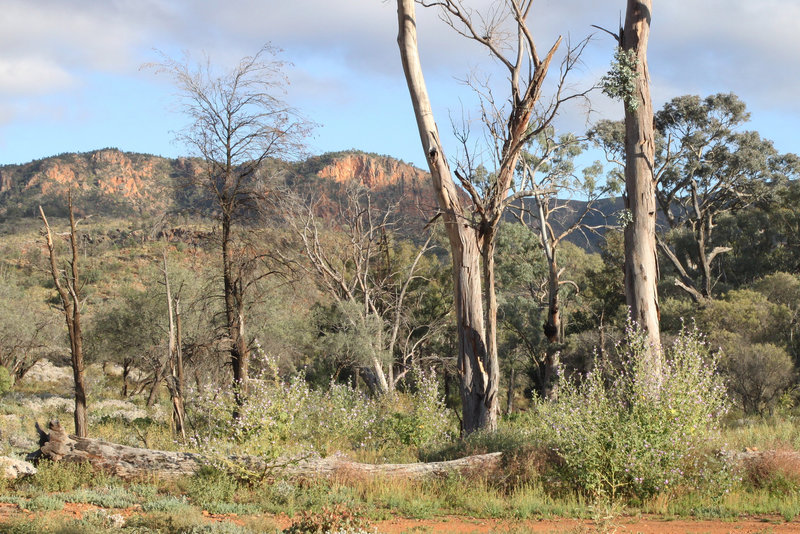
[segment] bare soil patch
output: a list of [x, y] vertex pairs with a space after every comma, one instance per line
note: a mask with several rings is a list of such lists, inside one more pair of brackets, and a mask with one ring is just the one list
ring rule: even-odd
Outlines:
[[[607, 533], [656, 534], [778, 534], [800, 533], [800, 520], [786, 522], [779, 516], [746, 517], [734, 521], [677, 519], [667, 520], [657, 516], [643, 516], [635, 517], [621, 516], [605, 521], [582, 520], [561, 518], [519, 521], [449, 516], [432, 519], [415, 519], [395, 518], [374, 523], [378, 533], [387, 534], [415, 533], [422, 534], [465, 534], [568, 533], [578, 534], [599, 532]], [[62, 511], [54, 512], [32, 512], [20, 509], [16, 504], [0, 503], [0, 525], [15, 519], [43, 514], [53, 517], [59, 515], [66, 519], [79, 519], [88, 511], [101, 509], [93, 505], [67, 503]], [[204, 514], [209, 521], [229, 521], [241, 524], [241, 518], [234, 515]], [[292, 522], [286, 515], [272, 516], [279, 528], [287, 528]], [[122, 510], [117, 512], [127, 517], [138, 512], [137, 510]]]

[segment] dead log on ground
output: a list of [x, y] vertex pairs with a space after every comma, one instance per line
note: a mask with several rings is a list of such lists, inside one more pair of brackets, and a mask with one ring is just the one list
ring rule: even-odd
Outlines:
[[[28, 455], [28, 459], [34, 461], [44, 459], [55, 461], [87, 462], [95, 468], [100, 469], [125, 479], [131, 479], [154, 475], [164, 479], [191, 475], [204, 466], [216, 464], [213, 458], [194, 453], [152, 450], [121, 445], [98, 439], [79, 437], [67, 434], [57, 421], [50, 421], [49, 434], [36, 425], [40, 438], [40, 449]], [[308, 458], [295, 461], [266, 462], [257, 457], [247, 456], [228, 457], [227, 461], [232, 465], [240, 466], [250, 472], [269, 473], [296, 478], [373, 477], [401, 478], [413, 480], [433, 479], [454, 474], [485, 473], [500, 465], [501, 452], [471, 456], [451, 461], [407, 464], [366, 464], [350, 461], [339, 455], [322, 458]]]

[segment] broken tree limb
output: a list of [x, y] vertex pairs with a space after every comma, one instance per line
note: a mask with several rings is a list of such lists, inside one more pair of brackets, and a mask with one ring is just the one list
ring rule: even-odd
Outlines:
[[[36, 425], [40, 436], [40, 449], [28, 455], [28, 460], [48, 459], [54, 461], [87, 462], [95, 468], [100, 469], [125, 479], [133, 479], [145, 476], [157, 476], [161, 478], [173, 478], [192, 475], [202, 467], [221, 463], [217, 459], [195, 453], [153, 450], [121, 445], [99, 439], [83, 438], [67, 434], [57, 421], [51, 421], [46, 432]], [[416, 480], [432, 479], [471, 472], [485, 472], [500, 465], [501, 453], [497, 452], [467, 457], [450, 461], [407, 464], [366, 464], [350, 461], [339, 454], [322, 458], [307, 458], [294, 461], [281, 460], [274, 462], [267, 462], [260, 458], [252, 456], [234, 456], [226, 458], [226, 463], [241, 466], [251, 472], [272, 473], [276, 475], [297, 478], [331, 478], [343, 475], [351, 476], [401, 478]]]

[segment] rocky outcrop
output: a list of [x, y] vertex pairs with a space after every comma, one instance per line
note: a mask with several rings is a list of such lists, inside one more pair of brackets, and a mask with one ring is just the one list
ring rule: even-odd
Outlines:
[[[158, 216], [174, 210], [205, 211], [214, 203], [197, 179], [203, 171], [203, 165], [197, 159], [185, 158], [169, 159], [150, 155], [125, 152], [109, 148], [86, 153], [68, 153], [20, 165], [0, 166], [0, 218], [37, 217], [40, 203], [49, 214], [64, 216], [67, 190], [72, 190], [77, 212], [101, 216], [108, 215], [125, 217], [147, 215]], [[268, 163], [302, 176], [302, 180], [311, 180], [316, 188], [322, 186], [332, 204], [338, 202], [336, 191], [342, 191], [345, 186], [355, 182], [369, 189], [387, 205], [401, 204], [402, 211], [419, 213], [419, 206], [431, 207], [435, 205], [425, 171], [391, 157], [355, 152], [323, 154], [293, 166], [278, 162]]]
[[24, 476], [32, 475], [36, 474], [37, 470], [31, 463], [2, 455], [0, 458], [0, 478], [11, 480]]
[[150, 155], [123, 152], [116, 149], [103, 149], [98, 151], [76, 154], [64, 154], [20, 165], [9, 165], [0, 167], [0, 217], [36, 216], [39, 203], [52, 208], [63, 204], [68, 190], [72, 190], [78, 212], [88, 211], [96, 215], [112, 214], [116, 215], [141, 214], [159, 214], [174, 207], [176, 191], [200, 167], [189, 160], [173, 160]]
[[421, 182], [428, 176], [425, 172], [401, 161], [388, 157], [354, 153], [337, 158], [318, 173], [318, 177], [330, 179], [338, 183], [345, 183], [355, 179], [362, 185], [372, 190], [378, 190], [401, 183], [410, 185]]

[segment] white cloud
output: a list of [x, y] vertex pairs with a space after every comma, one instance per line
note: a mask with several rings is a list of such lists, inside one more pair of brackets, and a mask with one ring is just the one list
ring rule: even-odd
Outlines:
[[[155, 60], [154, 47], [176, 57], [185, 49], [198, 59], [204, 50], [215, 64], [225, 65], [254, 52], [267, 41], [286, 50], [281, 57], [295, 63], [289, 97], [302, 110], [303, 101], [342, 110], [343, 121], [348, 121], [348, 106], [369, 106], [370, 93], [404, 85], [396, 41], [397, 26], [395, 1], [388, 0], [3, 0], [3, 16], [0, 20], [0, 94], [8, 97], [0, 117], [24, 117], [37, 108], [70, 107], [79, 91], [98, 81], [97, 74], [151, 81], [148, 74], [137, 71], [140, 64]], [[800, 30], [800, 0], [674, 0], [655, 4], [650, 45], [650, 63], [656, 107], [669, 98], [688, 93], [737, 92], [749, 106], [800, 114], [796, 89], [800, 84]], [[536, 0], [530, 19], [540, 49], [546, 50], [559, 34], [575, 42], [596, 31], [597, 37], [584, 56], [586, 68], [573, 79], [585, 87], [607, 70], [614, 44], [610, 37], [590, 27], [593, 23], [615, 31], [626, 6], [621, 0], [613, 3], [590, 0]], [[446, 27], [432, 9], [418, 8], [418, 28], [423, 66], [437, 106], [445, 105], [458, 112], [458, 96], [464, 92], [453, 78], [463, 78], [471, 68], [494, 70], [497, 83], [503, 84], [505, 73], [490, 63], [485, 52]], [[604, 113], [618, 114], [614, 104], [595, 96], [593, 106]], [[577, 127], [585, 122], [581, 110], [568, 111], [564, 123]], [[500, 0], [463, 0], [476, 8], [497, 5]], [[58, 103], [32, 101], [36, 96], [62, 98]], [[440, 121], [448, 119], [437, 110]], [[165, 84], [162, 76], [154, 84]]]
[[66, 89], [72, 87], [76, 84], [75, 78], [56, 63], [39, 58], [17, 59], [5, 59], [0, 56], [0, 93], [9, 96], [27, 96], [33, 94], [44, 94]]

